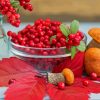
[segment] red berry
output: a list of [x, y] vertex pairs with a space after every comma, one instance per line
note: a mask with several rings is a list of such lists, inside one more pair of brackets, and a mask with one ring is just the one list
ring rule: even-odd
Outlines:
[[21, 46], [22, 44], [24, 46], [26, 43], [23, 39], [21, 42]]
[[49, 30], [48, 32], [47, 30], [48, 36], [52, 36], [53, 35], [53, 31]]
[[30, 0], [23, 0], [26, 2], [30, 2]]
[[12, 32], [10, 31], [8, 31], [7, 34], [10, 38], [12, 36]]
[[89, 81], [88, 80], [84, 80], [83, 83], [84, 86], [88, 86], [89, 85]]
[[62, 33], [57, 33], [57, 39], [60, 39], [62, 37]]
[[35, 38], [34, 41], [35, 43], [39, 43], [39, 38]]
[[45, 56], [49, 55], [48, 54], [48, 52], [47, 51], [43, 51], [42, 55], [43, 54]]
[[16, 82], [16, 80], [14, 79], [10, 79], [12, 80], [9, 80], [8, 84], [10, 85]]
[[71, 40], [75, 38], [75, 34], [71, 34], [67, 37]]
[[18, 14], [13, 15], [15, 16], [15, 18], [19, 19], [20, 17], [20, 15]]
[[31, 35], [30, 36], [31, 39], [35, 39], [35, 35], [33, 34]]
[[94, 73], [90, 73], [92, 74], [90, 75], [92, 80], [96, 80], [97, 78], [97, 74], [93, 72]]
[[57, 42], [56, 38], [52, 39], [52, 44], [56, 44]]
[[78, 31], [78, 32], [82, 39], [84, 38], [84, 34], [82, 32]]
[[59, 82], [58, 84], [58, 88], [63, 90], [64, 88], [65, 90], [65, 83], [63, 82]]
[[24, 9], [26, 9], [30, 11], [34, 10], [33, 9], [32, 5], [31, 4], [27, 4], [27, 2], [24, 6], [23, 5]]
[[54, 31], [56, 31], [56, 27], [54, 26], [53, 26], [50, 28]]
[[39, 33], [37, 32], [33, 34], [36, 36], [34, 37], [38, 37], [39, 35]]
[[[45, 32], [41, 31], [39, 35], [42, 36], [46, 35], [45, 34]], [[49, 37], [48, 36], [48, 38], [49, 38]]]
[[58, 53], [54, 50], [52, 50], [51, 53], [52, 55], [56, 55]]
[[43, 38], [48, 39], [49, 39], [49, 36], [47, 35]]
[[62, 43], [66, 42], [66, 39], [64, 38], [60, 38], [60, 42]]
[[30, 48], [25, 48], [25, 52], [30, 53]]
[[74, 35], [76, 36], [80, 36], [80, 32], [78, 32]]
[[71, 47], [73, 45], [73, 41], [72, 40], [68, 40], [68, 43]]
[[75, 40], [76, 39], [80, 41], [82, 40], [81, 36], [75, 36]]
[[42, 42], [46, 39], [44, 37], [40, 37], [40, 41]]
[[44, 41], [45, 44], [48, 44], [49, 42], [48, 38], [47, 40], [46, 38]]
[[19, 0], [20, 2], [21, 7], [22, 6], [26, 4], [27, 3], [23, 0]]
[[35, 46], [38, 48], [42, 48], [44, 46], [40, 43], [39, 43]]
[[59, 47], [57, 48], [61, 47], [61, 43], [59, 42], [57, 42], [56, 47]]
[[34, 50], [30, 50], [30, 52], [28, 53], [32, 54], [36, 54], [36, 51]]
[[80, 44], [80, 40], [77, 38], [76, 37], [73, 41], [73, 45], [76, 46], [78, 46]]
[[44, 21], [49, 22], [51, 22], [51, 20], [52, 19], [48, 18]]
[[29, 42], [29, 46], [34, 47], [35, 45], [33, 41], [34, 40], [30, 40]]

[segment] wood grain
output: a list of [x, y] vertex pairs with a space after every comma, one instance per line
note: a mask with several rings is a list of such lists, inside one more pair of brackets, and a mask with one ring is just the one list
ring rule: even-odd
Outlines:
[[[21, 12], [24, 16], [23, 15], [22, 20], [26, 21], [29, 20], [27, 21], [31, 21], [33, 20], [41, 17], [44, 18], [49, 17], [53, 19], [60, 19], [62, 21], [71, 20], [76, 18], [82, 21], [98, 21], [96, 22], [100, 21], [100, 17], [99, 19], [100, 13], [100, 0], [31, 0], [31, 2], [34, 7], [34, 11], [32, 13], [26, 12], [28, 11], [21, 10]], [[30, 18], [27, 18], [28, 17]]]

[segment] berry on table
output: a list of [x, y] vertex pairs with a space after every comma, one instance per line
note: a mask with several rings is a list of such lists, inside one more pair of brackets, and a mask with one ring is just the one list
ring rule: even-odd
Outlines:
[[90, 76], [92, 80], [96, 80], [97, 78], [97, 74], [93, 72], [93, 73], [90, 74]]
[[8, 83], [10, 85], [16, 82], [16, 79], [10, 79]]
[[84, 86], [88, 86], [89, 85], [89, 81], [88, 80], [84, 80], [83, 83]]
[[65, 89], [65, 83], [63, 82], [59, 82], [58, 84], [58, 88], [62, 90]]

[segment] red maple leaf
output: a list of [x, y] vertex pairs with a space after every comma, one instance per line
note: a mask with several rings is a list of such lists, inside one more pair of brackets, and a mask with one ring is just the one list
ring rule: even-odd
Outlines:
[[10, 86], [6, 93], [6, 95], [5, 100], [43, 100], [43, 98], [45, 95], [45, 81], [43, 79], [34, 77], [35, 76], [30, 75], [29, 77], [29, 75], [27, 76], [26, 77], [21, 79], [21, 80], [16, 82]]
[[4, 86], [8, 85], [8, 81], [11, 79], [16, 79], [16, 80], [22, 77], [27, 74], [28, 75], [33, 74], [34, 70], [34, 68], [25, 62], [15, 57], [10, 57], [12, 58], [4, 58], [4, 59], [0, 61], [0, 86]]

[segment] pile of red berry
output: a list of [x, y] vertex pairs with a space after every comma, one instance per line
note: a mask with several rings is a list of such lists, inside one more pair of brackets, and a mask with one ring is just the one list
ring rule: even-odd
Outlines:
[[[0, 12], [1, 14], [6, 16], [9, 23], [14, 26], [17, 27], [19, 27], [21, 21], [20, 20], [20, 16], [17, 12], [18, 8], [16, 7], [14, 7], [14, 3], [9, 0], [0, 0]], [[25, 9], [27, 9], [31, 11], [32, 11], [32, 5], [28, 3], [30, 0], [20, 0], [20, 1], [16, 1], [19, 3], [20, 2], [20, 6], [21, 5], [23, 5]], [[23, 1], [23, 3], [21, 2]], [[25, 1], [25, 5], [24, 3]], [[27, 2], [27, 3], [26, 4], [26, 2]], [[17, 6], [18, 6], [18, 5], [17, 4]]]
[[[61, 23], [58, 21], [52, 21], [49, 19], [44, 20], [42, 19], [38, 19], [40, 20], [36, 20], [34, 24], [35, 25], [28, 25], [22, 30], [17, 33], [19, 34], [16, 34], [10, 31], [8, 31], [8, 36], [10, 36], [12, 41], [17, 44], [27, 46], [41, 48], [48, 48], [57, 47], [61, 47], [66, 45], [66, 38], [61, 32], [59, 27]], [[53, 36], [57, 36], [56, 37], [51, 40], [52, 35]]]
[[63, 47], [67, 46], [66, 47], [76, 46], [80, 44], [80, 42], [83, 38], [83, 34], [80, 32], [75, 33], [77, 34], [70, 34], [68, 37], [64, 36], [65, 35], [61, 32], [60, 28], [61, 22], [57, 21], [51, 21], [49, 18], [45, 20], [41, 19], [35, 21], [34, 25], [28, 25], [22, 30], [17, 33], [19, 34], [13, 33], [15, 32], [8, 31], [8, 36], [11, 37], [11, 41], [17, 44], [30, 47], [43, 48], [54, 48], [58, 47], [57, 48]]

